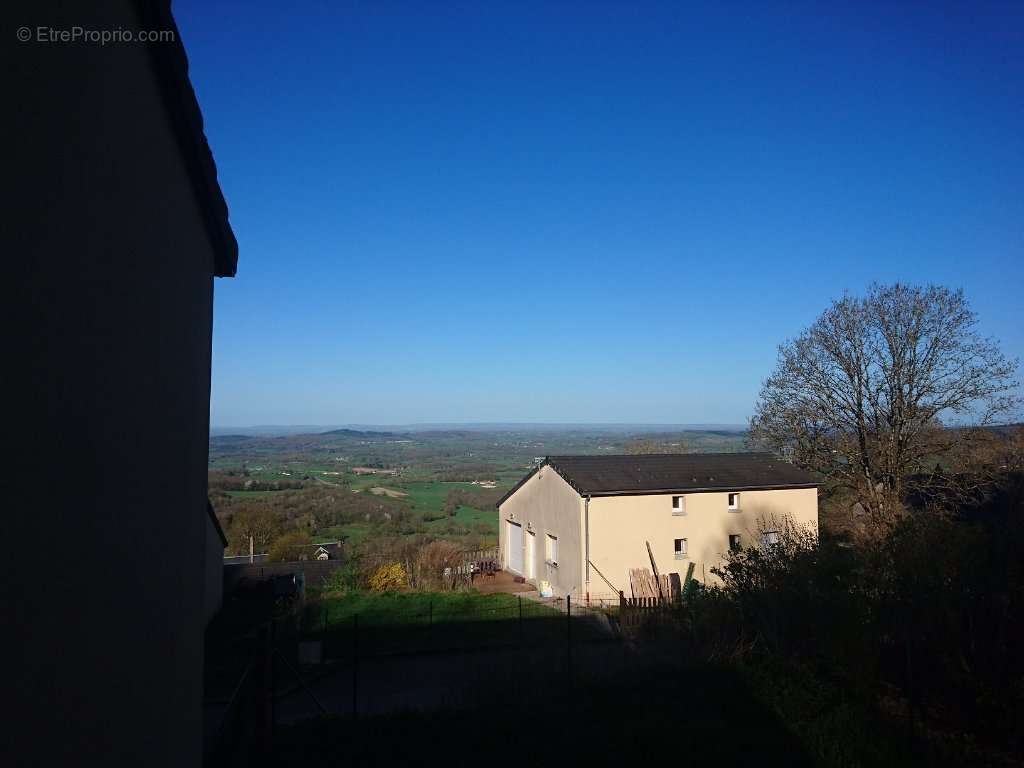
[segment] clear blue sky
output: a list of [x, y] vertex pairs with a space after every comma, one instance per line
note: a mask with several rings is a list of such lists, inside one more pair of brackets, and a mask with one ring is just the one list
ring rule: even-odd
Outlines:
[[799, 332], [835, 297], [878, 281], [934, 282], [964, 288], [986, 332], [1000, 339], [1008, 355], [1024, 357], [1024, 4], [831, 3], [466, 3], [325, 2], [302, 4], [180, 1], [174, 5], [240, 248], [239, 276], [217, 281], [212, 414], [214, 426], [462, 421], [743, 422], [781, 342]]

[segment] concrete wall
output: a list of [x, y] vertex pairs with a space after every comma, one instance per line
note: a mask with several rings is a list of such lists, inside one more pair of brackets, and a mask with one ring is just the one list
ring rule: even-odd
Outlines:
[[[4, 489], [4, 539], [9, 542], [0, 566], [7, 678], [17, 715], [0, 726], [0, 765], [195, 766], [201, 764], [206, 494], [214, 254], [144, 45], [18, 43], [10, 32], [7, 87], [8, 148], [4, 172], [9, 195], [2, 238], [10, 299], [3, 302], [5, 334], [8, 478], [17, 478]], [[18, 2], [7, 11], [18, 24], [99, 29], [136, 25], [132, 4], [114, 1], [97, 4]], [[37, 568], [41, 550], [52, 563], [74, 563], [73, 572]]]
[[[740, 534], [743, 547], [760, 544], [760, 532], [765, 529], [777, 529], [788, 516], [797, 524], [817, 527], [817, 490], [803, 489], [740, 492], [740, 512], [728, 511], [728, 493], [698, 493], [685, 495], [685, 516], [672, 515], [672, 495], [593, 497], [589, 505], [590, 560], [616, 587], [630, 596], [629, 568], [651, 567], [645, 543], [650, 542], [660, 573], [678, 572], [684, 578], [689, 562], [695, 563], [694, 577], [708, 583], [716, 583], [710, 568], [721, 563], [723, 553], [728, 550], [729, 534]], [[613, 591], [592, 569], [590, 590], [593, 595]], [[675, 538], [687, 538], [689, 555], [683, 560], [675, 559], [674, 542]]]
[[[531, 528], [535, 536], [536, 552], [535, 576], [527, 580], [536, 584], [548, 580], [557, 596], [569, 594], [575, 598], [581, 596], [583, 568], [582, 499], [551, 467], [543, 467], [499, 507], [499, 543], [502, 567], [509, 568], [508, 534], [509, 520], [521, 524], [524, 532], [524, 551]], [[558, 567], [545, 563], [545, 540], [547, 533], [558, 537]]]

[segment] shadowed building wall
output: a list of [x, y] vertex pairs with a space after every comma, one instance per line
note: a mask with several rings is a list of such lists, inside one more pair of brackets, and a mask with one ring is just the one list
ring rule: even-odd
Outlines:
[[[2, 559], [6, 639], [13, 647], [7, 688], [16, 698], [15, 717], [5, 718], [2, 763], [8, 765], [198, 765], [202, 754], [202, 689], [209, 398], [214, 275], [234, 274], [235, 248], [178, 42], [110, 44], [12, 41], [7, 115], [15, 130], [4, 170], [13, 195], [5, 215], [4, 252], [12, 262], [14, 295], [4, 318], [17, 366], [5, 401], [14, 413], [13, 458], [7, 469], [5, 539], [21, 542]], [[4, 15], [29, 28], [174, 28], [166, 3], [19, 3]]]

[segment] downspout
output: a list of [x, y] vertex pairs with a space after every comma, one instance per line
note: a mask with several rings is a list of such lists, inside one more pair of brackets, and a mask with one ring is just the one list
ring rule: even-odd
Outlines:
[[590, 601], [589, 588], [590, 583], [589, 530], [589, 512], [590, 496], [588, 495], [585, 499], [584, 531], [585, 539], [585, 591], [586, 603], [588, 606]]

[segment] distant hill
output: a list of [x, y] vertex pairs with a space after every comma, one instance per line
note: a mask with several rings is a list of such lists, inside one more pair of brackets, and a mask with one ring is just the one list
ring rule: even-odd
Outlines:
[[285, 462], [329, 454], [328, 460], [336, 461], [339, 454], [368, 466], [388, 465], [421, 466], [431, 462], [439, 470], [469, 463], [495, 463], [505, 466], [519, 467], [539, 456], [562, 454], [607, 454], [611, 452], [625, 452], [629, 440], [646, 439], [672, 446], [683, 441], [692, 452], [725, 452], [745, 450], [745, 432], [739, 428], [695, 429], [670, 428], [662, 425], [611, 426], [585, 425], [551, 425], [527, 426], [497, 425], [487, 430], [480, 425], [456, 427], [433, 425], [434, 429], [378, 430], [350, 426], [300, 433], [278, 434], [250, 434], [234, 432], [210, 435], [210, 458], [258, 456], [265, 460], [272, 455]]
[[357, 430], [346, 428], [341, 428], [320, 432], [321, 435], [338, 435], [352, 437], [393, 437], [397, 434], [389, 431], [369, 431]]
[[730, 434], [746, 431], [747, 426], [742, 424], [703, 423], [697, 424], [589, 423], [470, 422], [466, 423], [448, 422], [380, 425], [363, 424], [319, 425], [260, 425], [241, 427], [211, 427], [211, 437], [238, 436], [282, 437], [293, 435], [309, 435], [313, 434], [392, 435], [427, 432], [457, 434], [472, 432], [591, 432], [608, 434], [682, 432], [691, 431]]

